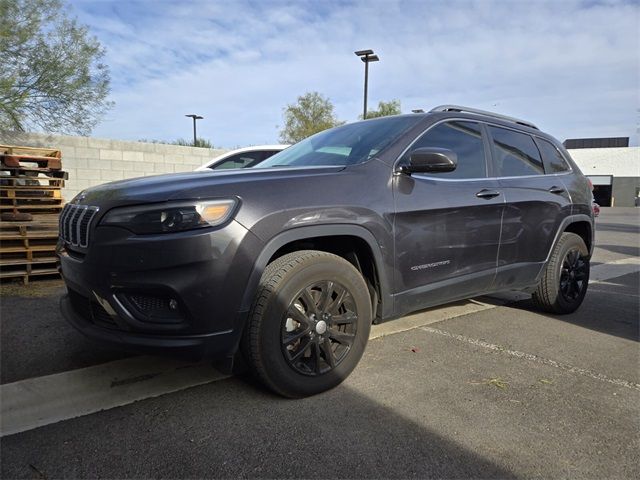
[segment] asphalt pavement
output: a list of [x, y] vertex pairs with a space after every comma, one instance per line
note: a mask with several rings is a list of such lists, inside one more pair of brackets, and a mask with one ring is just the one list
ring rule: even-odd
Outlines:
[[376, 327], [360, 365], [342, 385], [332, 391], [304, 400], [286, 400], [271, 394], [247, 376], [228, 377], [214, 373], [208, 366], [175, 365], [94, 345], [67, 326], [57, 311], [60, 282], [42, 282], [34, 289], [2, 286], [0, 346], [3, 416], [0, 421], [4, 433], [12, 419], [4, 406], [28, 401], [41, 422], [16, 417], [21, 433], [5, 434], [0, 440], [1, 478], [200, 478], [204, 477], [307, 478], [640, 478], [640, 356], [639, 343], [640, 281], [640, 217], [636, 209], [605, 209], [597, 222], [597, 249], [593, 260], [595, 277], [582, 307], [574, 314], [563, 316], [540, 314], [529, 301], [502, 296], [449, 305]]

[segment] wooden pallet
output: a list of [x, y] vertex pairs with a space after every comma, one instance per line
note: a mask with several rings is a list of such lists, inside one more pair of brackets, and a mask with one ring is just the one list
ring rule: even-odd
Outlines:
[[[0, 145], [0, 213], [29, 213], [33, 220], [14, 221], [0, 220], [0, 279], [21, 278], [25, 285], [32, 277], [58, 275], [58, 259], [56, 255], [56, 246], [58, 239], [58, 224], [59, 214], [63, 207], [62, 189], [69, 174], [61, 170], [61, 151], [53, 149], [18, 147]], [[21, 217], [28, 218], [28, 214]]]
[[[13, 279], [20, 278], [25, 285], [29, 283], [29, 280], [35, 277], [48, 276], [59, 276], [58, 267], [58, 259], [55, 253], [55, 245], [29, 245], [28, 249], [23, 246], [6, 246], [4, 240], [0, 249], [0, 280], [5, 279]], [[50, 243], [53, 239], [47, 239]]]
[[[21, 196], [21, 192], [27, 192], [31, 191], [36, 192], [57, 192], [59, 193], [52, 195], [57, 197], [61, 195], [61, 186], [57, 185], [43, 185], [39, 184], [27, 185], [4, 185], [0, 184], [0, 195], [5, 196]], [[2, 194], [2, 192], [15, 192], [15, 195], [11, 195], [10, 193]]]
[[16, 222], [0, 221], [0, 265], [30, 262], [49, 257], [55, 257], [55, 252], [58, 236], [58, 215], [34, 215], [33, 220], [28, 222]]
[[58, 257], [49, 255], [36, 258], [30, 261], [23, 259], [15, 258], [17, 259], [7, 259], [2, 261], [2, 265], [0, 267], [10, 267], [23, 266], [29, 264], [29, 263], [34, 264], [42, 265], [47, 264], [55, 264], [59, 261]]
[[28, 147], [0, 145], [0, 162], [8, 167], [33, 167], [33, 165], [40, 169], [61, 170], [61, 154], [60, 150], [46, 148]]
[[35, 277], [50, 276], [60, 276], [58, 268], [58, 259], [55, 257], [50, 257], [45, 259], [40, 259], [35, 261], [0, 265], [0, 280], [7, 279], [13, 279], [20, 278], [25, 285], [29, 284], [29, 280]]
[[42, 185], [34, 183], [30, 184], [12, 186], [4, 185], [0, 185], [0, 197], [5, 198], [23, 198], [48, 197], [61, 198], [61, 190], [60, 186]]
[[[55, 250], [58, 237], [58, 232], [53, 231], [49, 232], [31, 232], [29, 236], [17, 234], [0, 233], [0, 256], [6, 251], [7, 252], [16, 248], [21, 248], [28, 249], [32, 247], [51, 247]], [[0, 264], [2, 263], [2, 259], [0, 258]]]
[[49, 204], [56, 205], [62, 202], [61, 194], [60, 190], [26, 190], [12, 190], [4, 191], [0, 187], [0, 204], [17, 206], [29, 204]]
[[[39, 173], [31, 174], [25, 174], [13, 169], [10, 175], [2, 175], [2, 169], [0, 169], [0, 213], [7, 212], [16, 213], [44, 213], [57, 214], [61, 211], [63, 202], [61, 190], [64, 185], [64, 178], [49, 177], [50, 173], [44, 174]], [[67, 172], [57, 172], [66, 174]]]
[[[0, 242], [2, 242], [1, 246], [8, 246], [10, 241], [25, 239], [39, 240], [49, 238], [56, 238], [58, 231], [58, 226], [49, 224], [45, 225], [40, 225], [36, 228], [30, 228], [26, 226], [9, 228], [5, 228], [5, 224], [14, 222], [0, 221]], [[53, 217], [53, 215], [47, 215]]]
[[36, 176], [24, 175], [16, 175], [12, 176], [8, 175], [2, 175], [0, 172], [0, 187], [27, 188], [37, 186], [45, 187], [46, 186], [59, 189], [64, 187], [64, 179], [40, 174]]
[[46, 168], [22, 166], [14, 167], [5, 165], [3, 162], [0, 166], [0, 171], [8, 172], [10, 176], [18, 176], [22, 175], [35, 177], [41, 173], [54, 179], [59, 179], [68, 180], [68, 172]]
[[55, 205], [8, 205], [0, 204], [0, 213], [8, 211], [16, 213], [16, 212], [25, 213], [44, 213], [59, 214], [63, 207], [63, 204]]
[[4, 241], [0, 249], [0, 265], [6, 260], [26, 259], [28, 261], [45, 256], [44, 253], [54, 255], [56, 250], [56, 243], [52, 242], [36, 244], [33, 242], [26, 246], [18, 241], [8, 241], [6, 245]]
[[4, 145], [0, 145], [0, 153], [5, 154], [17, 155], [34, 156], [56, 158], [62, 158], [61, 151], [57, 149], [38, 147], [16, 146]]
[[0, 205], [11, 206], [16, 207], [20, 212], [20, 208], [34, 206], [44, 206], [46, 205], [51, 206], [60, 205], [63, 200], [59, 197], [49, 196], [30, 196], [25, 195], [21, 196], [16, 196], [10, 197], [0, 196]]
[[7, 233], [22, 233], [26, 236], [28, 232], [51, 231], [58, 231], [58, 217], [56, 216], [46, 214], [44, 215], [33, 215], [33, 220], [29, 221], [16, 222], [12, 221], [0, 221], [0, 234]]

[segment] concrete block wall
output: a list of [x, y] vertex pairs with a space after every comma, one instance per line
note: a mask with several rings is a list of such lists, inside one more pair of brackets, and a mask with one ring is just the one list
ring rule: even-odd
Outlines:
[[70, 174], [63, 190], [63, 197], [68, 201], [85, 188], [112, 181], [160, 174], [191, 171], [227, 150], [199, 148], [172, 145], [102, 139], [86, 137], [0, 131], [0, 144], [54, 148], [62, 151], [62, 168]]

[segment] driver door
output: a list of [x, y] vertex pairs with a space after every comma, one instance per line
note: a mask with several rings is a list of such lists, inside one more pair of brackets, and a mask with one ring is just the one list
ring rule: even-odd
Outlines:
[[395, 214], [394, 219], [395, 255], [396, 314], [401, 314], [454, 300], [465, 298], [488, 291], [495, 278], [501, 229], [501, 219], [505, 200], [497, 180], [488, 177], [489, 150], [483, 126], [473, 121], [451, 120], [431, 126], [409, 149], [399, 164], [407, 164], [411, 150], [423, 147], [436, 147], [448, 149], [457, 154], [458, 164], [454, 172], [434, 173], [395, 174], [394, 179]]

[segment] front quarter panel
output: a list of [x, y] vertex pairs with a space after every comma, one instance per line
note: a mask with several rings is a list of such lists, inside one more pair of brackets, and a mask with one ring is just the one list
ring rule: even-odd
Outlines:
[[[351, 166], [338, 173], [322, 178], [311, 176], [291, 182], [269, 185], [263, 194], [259, 196], [237, 192], [244, 202], [236, 218], [264, 243], [260, 259], [256, 259], [256, 267], [252, 278], [259, 278], [268, 260], [277, 249], [289, 242], [309, 238], [328, 236], [355, 236], [367, 242], [374, 255], [383, 291], [387, 293], [392, 282], [393, 262], [392, 210], [393, 206], [392, 192], [390, 186], [391, 170], [387, 165], [375, 159], [363, 164]], [[253, 286], [249, 285], [242, 309], [246, 308], [254, 292]]]

